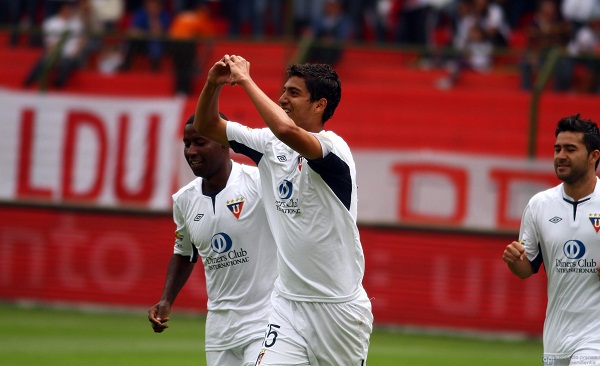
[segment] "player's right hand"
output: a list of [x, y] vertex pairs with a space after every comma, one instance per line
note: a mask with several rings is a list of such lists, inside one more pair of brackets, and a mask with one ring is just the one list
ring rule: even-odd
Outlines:
[[226, 84], [231, 83], [231, 74], [230, 69], [226, 62], [229, 56], [225, 55], [223, 58], [216, 62], [210, 70], [209, 69], [208, 75], [207, 82], [218, 85], [218, 86]]
[[508, 245], [505, 249], [502, 258], [504, 262], [509, 263], [514, 263], [526, 259], [525, 248], [520, 242], [514, 241]]

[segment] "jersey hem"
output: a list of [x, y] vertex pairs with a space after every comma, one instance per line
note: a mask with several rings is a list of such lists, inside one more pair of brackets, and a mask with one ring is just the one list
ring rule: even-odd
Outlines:
[[296, 295], [282, 291], [279, 287], [275, 287], [274, 291], [276, 291], [279, 295], [288, 300], [302, 302], [325, 303], [342, 303], [351, 301], [356, 299], [360, 297], [364, 293], [364, 289], [361, 287], [357, 288], [357, 290], [351, 294], [346, 296], [331, 297], [313, 296], [308, 296]]
[[[263, 332], [252, 335], [250, 335], [236, 342], [233, 342], [226, 345], [211, 345], [205, 344], [205, 351], [226, 351], [235, 348], [250, 344], [255, 341], [264, 339], [264, 332]], [[267, 326], [265, 322], [265, 331]]]

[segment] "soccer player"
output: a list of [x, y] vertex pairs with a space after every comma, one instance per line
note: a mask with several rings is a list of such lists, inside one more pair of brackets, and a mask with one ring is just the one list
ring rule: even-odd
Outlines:
[[[324, 131], [324, 124], [333, 114], [341, 98], [341, 84], [338, 75], [330, 66], [323, 64], [291, 65], [287, 70], [287, 79], [277, 105], [250, 78], [250, 63], [240, 56], [226, 55], [210, 69], [198, 102], [196, 114], [194, 125], [200, 133], [253, 159], [258, 165], [267, 215], [278, 249], [279, 271], [272, 297], [273, 307], [261, 352], [255, 365], [365, 365], [373, 320], [370, 301], [362, 285], [364, 270], [364, 257], [356, 222], [357, 208], [356, 171], [350, 149], [343, 139], [331, 131]], [[239, 85], [254, 104], [266, 124], [267, 128], [253, 129], [220, 118], [217, 106], [224, 84]]]
[[185, 157], [196, 178], [173, 195], [173, 215], [176, 226], [174, 252], [170, 262], [162, 296], [159, 302], [150, 308], [148, 317], [155, 332], [160, 333], [168, 327], [167, 323], [173, 303], [189, 277], [198, 258], [202, 258], [206, 281], [206, 290], [208, 295], [205, 343], [207, 366], [244, 366], [253, 365], [260, 350], [270, 308], [270, 297], [277, 274], [277, 258], [275, 242], [268, 225], [261, 195], [258, 168], [234, 163], [230, 158], [229, 149], [198, 134], [192, 124], [194, 115], [186, 123], [183, 137]]
[[600, 157], [600, 131], [593, 121], [580, 119], [579, 114], [561, 119], [556, 128], [556, 141], [554, 147], [554, 165], [555, 173], [562, 183], [555, 187], [536, 194], [529, 202], [524, 211], [518, 241], [514, 241], [505, 248], [503, 258], [511, 272], [524, 280], [537, 272], [543, 262], [547, 274], [548, 301], [543, 334], [544, 365], [600, 365], [600, 285], [599, 281], [600, 263], [600, 182], [595, 173]]

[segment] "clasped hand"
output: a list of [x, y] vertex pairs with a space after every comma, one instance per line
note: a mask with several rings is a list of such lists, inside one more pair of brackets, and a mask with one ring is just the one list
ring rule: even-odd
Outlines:
[[249, 78], [250, 63], [241, 56], [233, 55], [229, 55], [225, 54], [222, 59], [216, 62], [209, 72], [209, 81], [210, 81], [219, 85], [229, 84], [233, 86], [240, 83], [244, 80]]

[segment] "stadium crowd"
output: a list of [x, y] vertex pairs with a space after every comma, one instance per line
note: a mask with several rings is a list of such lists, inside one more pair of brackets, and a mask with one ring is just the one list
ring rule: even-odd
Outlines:
[[[47, 54], [58, 42], [60, 37], [50, 37], [45, 33], [65, 29], [70, 29], [70, 37], [79, 37], [79, 47], [73, 47], [69, 56], [78, 62], [71, 62], [71, 70], [83, 64], [91, 54], [100, 54], [100, 69], [106, 72], [127, 71], [135, 57], [142, 54], [148, 59], [152, 70], [159, 70], [165, 55], [173, 56], [177, 92], [189, 93], [190, 85], [186, 83], [197, 64], [195, 60], [203, 58], [196, 53], [186, 53], [189, 43], [208, 36], [249, 37], [260, 39], [290, 35], [309, 44], [306, 60], [334, 64], [342, 57], [343, 45], [352, 42], [384, 43], [413, 48], [421, 52], [423, 65], [448, 67], [450, 71], [445, 87], [451, 86], [463, 69], [485, 72], [493, 66], [493, 55], [499, 52], [517, 52], [522, 89], [530, 89], [536, 74], [552, 49], [559, 49], [559, 55], [554, 74], [554, 87], [558, 92], [572, 89], [573, 74], [578, 67], [589, 74], [586, 91], [600, 93], [600, 1], [596, 0], [127, 0], [0, 0], [0, 25], [10, 30], [9, 45], [15, 47], [25, 42], [34, 47], [44, 46]], [[65, 2], [76, 8], [68, 20], [56, 21], [56, 17]], [[107, 34], [116, 35], [120, 43], [106, 42]]]

